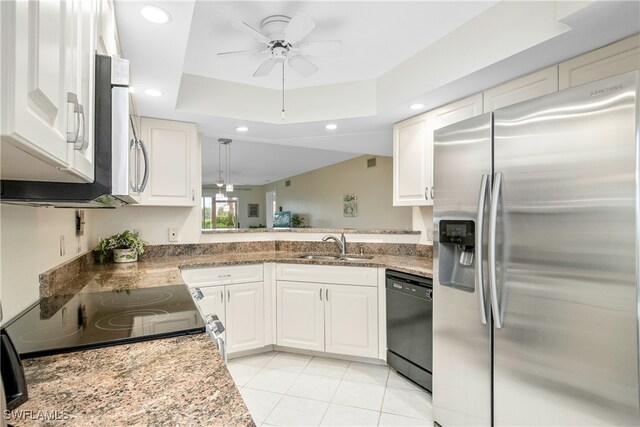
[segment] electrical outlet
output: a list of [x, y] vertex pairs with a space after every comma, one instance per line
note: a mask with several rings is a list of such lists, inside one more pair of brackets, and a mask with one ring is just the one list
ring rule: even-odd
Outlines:
[[60, 256], [64, 256], [66, 254], [65, 241], [64, 235], [60, 235], [60, 249], [59, 247], [60, 252]]
[[178, 242], [178, 232], [176, 227], [170, 227], [168, 231], [168, 236], [169, 242]]

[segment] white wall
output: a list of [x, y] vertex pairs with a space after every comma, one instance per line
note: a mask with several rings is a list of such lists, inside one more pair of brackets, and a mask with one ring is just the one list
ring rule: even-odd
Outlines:
[[433, 238], [433, 207], [429, 206], [412, 207], [412, 218], [413, 230], [421, 232], [419, 243], [424, 244], [432, 244]]
[[[85, 234], [82, 238], [75, 235], [75, 209], [38, 208], [1, 204], [0, 209], [0, 296], [3, 312], [3, 322], [6, 322], [39, 299], [39, 274], [62, 263], [91, 248], [88, 230], [92, 229], [91, 210], [85, 210]], [[66, 255], [61, 256], [59, 251], [61, 234], [65, 238]]]
[[[285, 179], [266, 186], [268, 190], [276, 189], [276, 205], [293, 214], [300, 214], [308, 219], [306, 225], [316, 228], [363, 228], [412, 229], [412, 216], [410, 207], [393, 207], [392, 202], [392, 158], [380, 156], [376, 158], [377, 166], [367, 169], [367, 159], [372, 156], [363, 156]], [[356, 194], [358, 199], [358, 217], [343, 217], [343, 198], [344, 194]], [[290, 186], [286, 187], [286, 181], [290, 181]]]

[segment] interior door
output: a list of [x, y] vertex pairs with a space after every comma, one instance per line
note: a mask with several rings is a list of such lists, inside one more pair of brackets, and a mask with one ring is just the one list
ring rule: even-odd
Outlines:
[[324, 322], [324, 301], [323, 288], [319, 285], [314, 283], [277, 281], [277, 345], [295, 348], [321, 351], [325, 351]]
[[[499, 202], [496, 212], [496, 292], [499, 317], [494, 330], [494, 417], [496, 426], [537, 425], [640, 425], [638, 386], [638, 193], [637, 72], [570, 89], [506, 108], [495, 112], [494, 164], [496, 175], [494, 194]], [[501, 186], [496, 184], [501, 173]]]

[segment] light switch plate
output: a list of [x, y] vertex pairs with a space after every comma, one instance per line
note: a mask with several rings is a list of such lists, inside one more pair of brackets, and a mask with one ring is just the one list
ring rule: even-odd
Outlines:
[[64, 256], [66, 254], [65, 241], [64, 235], [60, 235], [60, 256]]

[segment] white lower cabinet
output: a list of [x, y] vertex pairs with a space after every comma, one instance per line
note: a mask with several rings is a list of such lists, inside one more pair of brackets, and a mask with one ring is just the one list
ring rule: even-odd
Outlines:
[[357, 285], [343, 285], [303, 282], [277, 281], [277, 345], [300, 349], [322, 351], [338, 354], [366, 357], [378, 357], [378, 347], [377, 288]]
[[277, 311], [276, 318], [277, 324], [276, 329], [277, 345], [301, 349], [321, 351], [325, 351], [324, 326], [324, 304], [321, 285], [315, 283], [278, 281], [276, 303]]
[[226, 340], [227, 352], [230, 353], [264, 347], [265, 340], [264, 303], [263, 282], [255, 282], [251, 283], [228, 285], [224, 287], [227, 295], [226, 312], [226, 323], [224, 323], [229, 332]]
[[201, 286], [194, 288], [196, 302], [203, 318], [209, 315], [217, 315], [225, 327], [225, 331], [222, 336], [225, 341], [227, 354], [264, 347], [265, 343], [263, 282], [258, 282], [240, 284], [209, 286]]
[[324, 322], [325, 326], [325, 351], [332, 353], [366, 357], [376, 357], [378, 353], [378, 324], [377, 289], [373, 287], [334, 285], [326, 285], [325, 292]]

